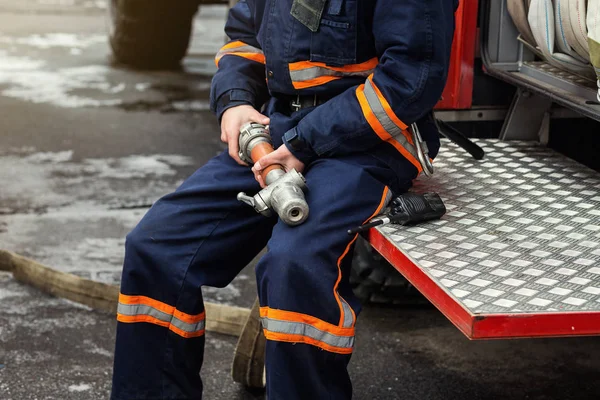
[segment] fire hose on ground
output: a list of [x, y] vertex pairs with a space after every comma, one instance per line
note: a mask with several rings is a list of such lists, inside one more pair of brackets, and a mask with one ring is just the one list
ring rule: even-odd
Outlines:
[[[87, 306], [95, 310], [104, 311], [116, 315], [119, 290], [118, 286], [86, 279], [54, 269], [30, 259], [8, 251], [0, 250], [0, 271], [10, 272], [17, 281], [34, 287], [48, 294], [76, 302]], [[235, 381], [250, 387], [264, 387], [264, 357], [265, 341], [260, 324], [258, 299], [252, 309], [205, 302], [206, 318], [206, 331], [239, 337], [233, 360], [232, 375]]]
[[[116, 315], [119, 290], [118, 286], [86, 279], [48, 267], [35, 261], [8, 251], [0, 250], [0, 271], [6, 271], [11, 272], [16, 280], [34, 287], [48, 294], [76, 302], [87, 306], [93, 309], [108, 312]], [[239, 336], [243, 328], [243, 323], [250, 314], [250, 309], [210, 303], [206, 302], [205, 305], [207, 316], [208, 314], [206, 330], [230, 335]]]

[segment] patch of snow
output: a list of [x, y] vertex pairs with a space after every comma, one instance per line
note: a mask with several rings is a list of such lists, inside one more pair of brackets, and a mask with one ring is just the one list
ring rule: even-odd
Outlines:
[[71, 161], [73, 154], [72, 149], [67, 151], [55, 152], [45, 152], [35, 153], [25, 158], [25, 160], [34, 163], [62, 163], [66, 162]]
[[184, 156], [175, 154], [160, 154], [153, 156], [157, 159], [166, 163], [172, 166], [181, 167], [194, 165], [194, 162], [192, 158], [188, 156]]
[[70, 6], [75, 5], [75, 0], [37, 0], [37, 4], [48, 5], [49, 5]]
[[33, 60], [27, 57], [17, 57], [9, 56], [5, 51], [0, 51], [0, 73], [11, 73], [19, 72], [21, 73], [29, 71], [34, 71], [39, 69], [46, 65], [46, 62], [41, 60]]
[[153, 85], [150, 83], [138, 83], [135, 85], [135, 89], [142, 92], [147, 90]]
[[137, 178], [142, 178], [150, 176], [174, 176], [178, 172], [170, 166], [181, 166], [192, 165], [193, 163], [190, 157], [171, 155], [152, 155], [148, 156], [140, 155], [134, 155], [117, 159], [108, 158], [104, 159], [88, 159], [84, 161], [91, 169], [88, 168], [87, 171], [92, 171], [100, 178], [126, 179]]
[[43, 35], [37, 34], [24, 37], [18, 37], [0, 36], [0, 43], [22, 45], [44, 49], [54, 48], [58, 47], [83, 49], [98, 44], [105, 44], [107, 39], [105, 35], [79, 35], [68, 33], [48, 33]]
[[42, 61], [35, 60], [25, 57], [14, 57], [0, 50], [0, 84], [9, 86], [1, 92], [6, 96], [36, 103], [49, 103], [61, 107], [67, 108], [113, 106], [121, 104], [123, 100], [115, 98], [93, 98], [73, 93], [92, 90], [98, 91], [108, 97], [123, 90], [121, 84], [114, 85], [107, 81], [107, 75], [110, 71], [109, 67], [98, 65], [52, 70], [42, 69], [46, 64]]
[[96, 354], [108, 357], [112, 357], [113, 355], [111, 351], [105, 349], [100, 347], [95, 343], [92, 341], [88, 339], [87, 339], [83, 342], [87, 349], [86, 350], [87, 353]]
[[[154, 154], [123, 157], [86, 159], [74, 161], [75, 153], [69, 150], [58, 152], [41, 152], [33, 148], [0, 149], [0, 183], [0, 204], [6, 205], [6, 212], [0, 216], [0, 248], [21, 253], [46, 265], [87, 278], [114, 285], [120, 281], [123, 262], [125, 236], [139, 221], [153, 202], [176, 187], [182, 175], [182, 168], [194, 164], [193, 158], [174, 154]], [[13, 315], [26, 315], [36, 303], [19, 295], [29, 293], [16, 285], [7, 286], [3, 283], [0, 292], [0, 303]], [[56, 325], [51, 321], [36, 321], [36, 330], [42, 332], [54, 329]], [[228, 288], [223, 294], [228, 298], [235, 297], [235, 292]], [[44, 305], [53, 300], [44, 298]], [[57, 305], [66, 306], [62, 300]]]
[[5, 356], [8, 361], [17, 365], [27, 363], [38, 363], [55, 359], [57, 357], [47, 352], [37, 351], [32, 351], [26, 352], [19, 350], [10, 350]]
[[0, 192], [0, 204], [7, 207], [4, 214], [35, 210], [50, 210], [58, 207], [63, 208], [77, 203], [83, 205], [74, 211], [86, 214], [101, 206], [101, 211], [111, 207], [134, 203], [149, 204], [175, 188], [180, 179], [176, 179], [181, 167], [194, 165], [193, 158], [185, 156], [165, 154], [145, 155], [137, 155], [120, 158], [101, 158], [85, 159], [80, 162], [72, 161], [73, 152], [69, 150], [60, 152], [21, 152], [16, 155], [1, 155], [0, 160], [0, 181], [2, 185]]
[[206, 339], [206, 344], [207, 346], [211, 346], [215, 349], [218, 350], [231, 348], [233, 347], [230, 343], [226, 341], [213, 336], [208, 336]]
[[120, 93], [124, 91], [126, 87], [125, 83], [121, 83], [117, 85], [108, 90], [109, 93], [113, 94]]
[[50, 164], [52, 167], [38, 163], [31, 162], [19, 157], [13, 156], [5, 156], [0, 158], [0, 182], [2, 182], [2, 190], [0, 190], [0, 203], [16, 210], [36, 208], [43, 205], [59, 205], [69, 201], [68, 196], [58, 191], [52, 190], [52, 181], [48, 179], [49, 171], [61, 164]]
[[10, 298], [21, 297], [25, 296], [25, 293], [8, 289], [2, 288], [0, 286], [0, 300], [2, 300]]
[[211, 300], [216, 301], [220, 303], [231, 304], [233, 301], [241, 296], [240, 290], [232, 283], [223, 288], [207, 287], [209, 286], [202, 287], [203, 297], [207, 300]]
[[206, 101], [193, 100], [191, 101], [176, 101], [172, 103], [173, 108], [179, 111], [205, 111], [210, 109], [210, 104]]
[[106, 9], [108, 5], [106, 0], [89, 0], [91, 1], [86, 1], [83, 3], [84, 7], [89, 8], [93, 8]]
[[36, 149], [35, 147], [28, 146], [25, 146], [21, 147], [12, 147], [4, 150], [0, 148], [0, 156], [9, 155], [24, 155], [33, 153], [37, 150]]
[[91, 385], [82, 383], [81, 383], [77, 385], [70, 385], [68, 388], [69, 392], [81, 392], [90, 390], [92, 388]]

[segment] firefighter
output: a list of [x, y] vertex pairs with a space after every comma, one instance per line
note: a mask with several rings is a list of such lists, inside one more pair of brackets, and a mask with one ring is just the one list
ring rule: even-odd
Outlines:
[[[201, 399], [202, 383], [199, 373], [203, 362], [205, 318], [201, 286], [225, 287], [267, 245], [268, 251], [256, 267], [261, 319], [267, 340], [266, 357], [267, 396], [270, 400], [317, 399], [351, 399], [352, 388], [347, 368], [354, 347], [355, 323], [361, 307], [349, 286], [348, 277], [354, 240], [346, 232], [380, 212], [394, 193], [404, 193], [422, 170], [408, 126], [416, 121], [432, 158], [437, 154], [440, 142], [430, 113], [445, 86], [454, 28], [455, 0], [286, 0], [280, 1], [242, 0], [231, 9], [225, 29], [231, 40], [216, 56], [218, 70], [212, 82], [211, 105], [221, 124], [221, 139], [229, 149], [200, 168], [174, 192], [158, 200], [127, 238], [119, 305], [112, 399]], [[261, 187], [257, 173], [273, 163], [304, 173], [309, 189], [306, 197], [311, 214], [304, 224], [291, 228], [274, 217], [266, 218], [236, 199], [237, 192], [257, 193]], [[268, 125], [276, 151], [258, 161], [251, 169], [238, 158], [238, 138], [240, 126], [251, 121]]]

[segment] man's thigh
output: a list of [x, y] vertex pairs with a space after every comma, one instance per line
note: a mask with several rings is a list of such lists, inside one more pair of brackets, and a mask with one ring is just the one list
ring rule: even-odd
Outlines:
[[344, 314], [344, 301], [349, 302], [353, 309], [358, 310], [360, 306], [353, 296], [347, 280], [355, 237], [347, 234], [348, 229], [358, 226], [379, 212], [391, 197], [390, 186], [397, 186], [397, 177], [385, 166], [370, 157], [350, 157], [346, 159], [324, 159], [316, 161], [306, 172], [308, 190], [306, 198], [310, 208], [309, 217], [305, 223], [296, 227], [290, 227], [278, 221], [268, 245], [269, 251], [257, 268], [261, 305], [313, 316], [329, 323], [344, 325], [344, 320], [352, 317]]
[[[143, 294], [150, 297], [157, 296], [169, 305], [181, 302], [181, 296], [199, 299], [200, 286], [226, 286], [235, 276], [266, 244], [276, 219], [262, 217], [249, 206], [239, 202], [235, 197], [239, 191], [254, 193], [261, 189], [249, 168], [236, 164], [225, 152], [211, 160], [198, 170], [175, 191], [157, 201], [127, 238], [126, 257], [123, 280], [126, 284], [124, 289], [132, 294]], [[158, 293], [146, 293], [154, 285]]]

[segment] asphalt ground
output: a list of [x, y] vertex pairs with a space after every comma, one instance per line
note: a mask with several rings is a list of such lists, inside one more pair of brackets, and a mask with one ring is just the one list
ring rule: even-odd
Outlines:
[[[0, 248], [17, 252], [58, 269], [103, 282], [119, 284], [124, 237], [157, 198], [170, 191], [206, 161], [222, 150], [215, 119], [208, 110], [208, 92], [214, 68], [212, 56], [223, 42], [224, 8], [206, 6], [197, 18], [192, 49], [180, 72], [136, 72], [112, 65], [105, 36], [105, 1], [71, 0], [0, 0]], [[359, 318], [356, 350], [350, 367], [357, 399], [425, 399], [429, 400], [522, 399], [598, 399], [600, 395], [600, 340], [596, 338], [549, 339], [470, 342], [432, 306], [387, 308], [367, 306]], [[115, 324], [114, 316], [100, 313], [61, 299], [53, 298], [20, 284], [7, 273], [0, 273], [0, 399], [107, 399], [110, 390]], [[264, 399], [264, 394], [248, 392], [230, 379], [230, 366], [236, 339], [208, 332], [204, 371], [205, 399]], [[256, 295], [252, 264], [224, 289], [205, 288], [206, 300], [249, 307]]]

